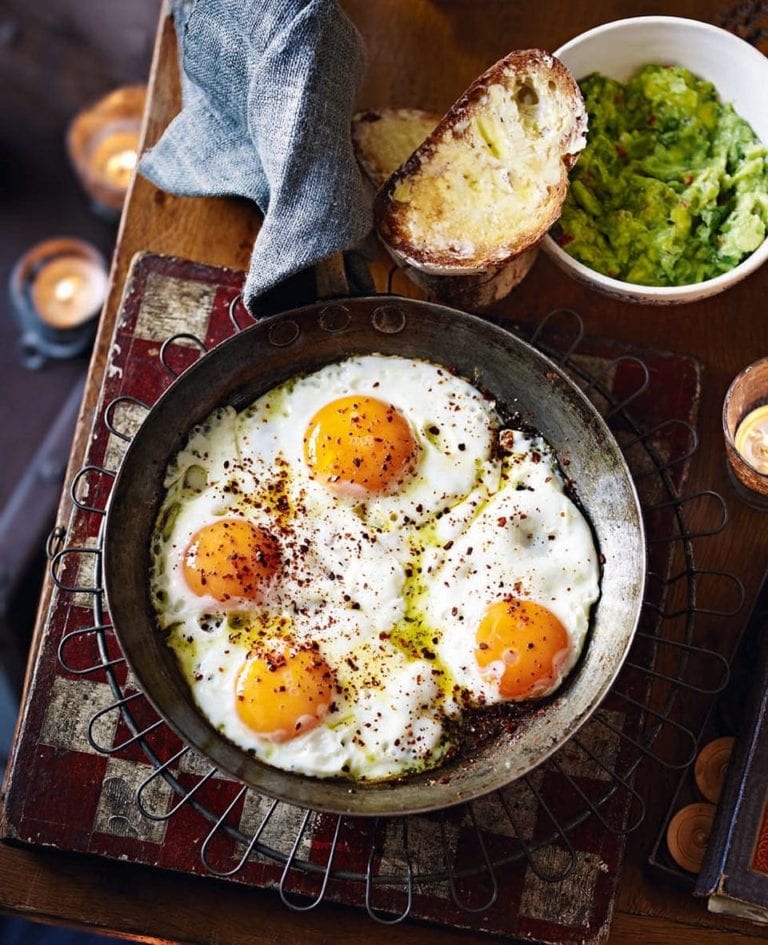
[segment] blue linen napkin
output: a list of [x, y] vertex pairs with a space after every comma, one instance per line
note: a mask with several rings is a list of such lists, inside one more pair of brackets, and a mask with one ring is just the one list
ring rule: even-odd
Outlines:
[[174, 0], [172, 10], [179, 41], [182, 76], [182, 110], [140, 162], [139, 171], [162, 189], [178, 195], [236, 195], [254, 200], [265, 217], [254, 246], [244, 291], [245, 302], [253, 312], [258, 299], [289, 277], [338, 252], [355, 248], [372, 229], [371, 201], [356, 162], [351, 141], [351, 120], [365, 64], [365, 49], [359, 33], [334, 0]]

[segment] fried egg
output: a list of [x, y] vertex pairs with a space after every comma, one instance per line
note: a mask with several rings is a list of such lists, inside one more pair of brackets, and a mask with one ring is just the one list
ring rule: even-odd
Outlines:
[[374, 355], [349, 359], [279, 385], [240, 413], [223, 406], [195, 429], [168, 469], [152, 546], [151, 591], [158, 622], [203, 715], [227, 738], [273, 766], [311, 776], [377, 780], [436, 766], [455, 749], [456, 722], [466, 710], [501, 702], [541, 698], [552, 693], [577, 661], [588, 630], [590, 609], [599, 592], [599, 568], [589, 525], [565, 491], [555, 460], [542, 440], [502, 430], [494, 403], [467, 381], [426, 361]]
[[492, 403], [470, 384], [438, 366], [411, 359], [371, 355], [346, 360], [280, 386], [243, 413], [239, 427], [238, 444], [243, 460], [261, 472], [282, 456], [303, 491], [302, 502], [315, 513], [332, 503], [335, 508], [354, 509], [355, 516], [383, 531], [419, 523], [464, 499], [477, 484], [488, 478], [497, 482], [500, 468], [493, 455], [498, 420]]
[[437, 651], [456, 682], [456, 702], [473, 706], [541, 698], [553, 693], [573, 668], [583, 648], [589, 626], [590, 611], [599, 594], [599, 564], [592, 532], [584, 516], [566, 493], [562, 476], [552, 452], [541, 437], [505, 430], [505, 451], [500, 486], [478, 513], [454, 538], [448, 522], [443, 528], [440, 544], [428, 554], [431, 579], [425, 589], [423, 606], [426, 622], [443, 629]]

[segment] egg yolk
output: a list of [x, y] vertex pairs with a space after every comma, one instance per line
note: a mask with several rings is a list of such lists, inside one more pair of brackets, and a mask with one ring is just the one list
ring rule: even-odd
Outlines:
[[305, 460], [312, 474], [337, 492], [358, 495], [391, 493], [414, 472], [417, 453], [417, 444], [408, 421], [393, 405], [368, 396], [356, 395], [337, 399], [322, 407], [312, 418], [305, 432], [304, 441]]
[[559, 619], [546, 608], [532, 601], [514, 599], [495, 602], [490, 606], [477, 629], [475, 656], [485, 678], [497, 681], [500, 697], [510, 700], [518, 700], [546, 695], [558, 681], [562, 665], [570, 648], [569, 636]]
[[183, 572], [187, 585], [198, 596], [211, 596], [221, 602], [234, 598], [261, 599], [267, 586], [280, 567], [280, 551], [277, 539], [266, 530], [241, 519], [224, 519], [202, 527], [195, 533], [183, 556]]
[[284, 742], [310, 731], [326, 716], [336, 692], [333, 675], [326, 662], [314, 651], [300, 650], [296, 652], [251, 657], [243, 665], [236, 679], [236, 708], [240, 720], [256, 734], [274, 742]]

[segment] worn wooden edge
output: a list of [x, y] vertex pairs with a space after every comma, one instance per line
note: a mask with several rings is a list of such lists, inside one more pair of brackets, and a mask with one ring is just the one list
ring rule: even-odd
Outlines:
[[[348, 907], [325, 903], [308, 913], [297, 915], [277, 900], [276, 894], [207, 878], [193, 877], [133, 864], [120, 864], [119, 883], [111, 870], [105, 870], [100, 857], [21, 848], [0, 844], [0, 907], [10, 907], [4, 893], [23, 877], [26, 894], [6, 912], [17, 918], [145, 942], [208, 945], [213, 941], [283, 942], [298, 938], [305, 943], [352, 945], [360, 941], [360, 925]], [[726, 945], [730, 941], [745, 945], [764, 944], [766, 933], [743, 922], [738, 932], [680, 922], [664, 917], [616, 913], [613, 920], [609, 941], [629, 945], [670, 941], [670, 930], [676, 930], [680, 941], [694, 941], [699, 945]], [[433, 926], [410, 919], [393, 928], [375, 923], [362, 913], [356, 913], [365, 923], [365, 939], [373, 945], [423, 945], [433, 932], [444, 942], [456, 945], [478, 945], [479, 932]], [[216, 915], [216, 933], [212, 935], [211, 916]], [[125, 906], [129, 895], [133, 906]]]

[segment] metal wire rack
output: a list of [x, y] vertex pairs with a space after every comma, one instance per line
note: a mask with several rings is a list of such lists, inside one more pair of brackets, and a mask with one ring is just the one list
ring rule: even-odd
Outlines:
[[[65, 670], [76, 675], [105, 674], [115, 701], [92, 716], [87, 735], [94, 750], [112, 755], [138, 745], [154, 770], [135, 792], [139, 811], [150, 820], [166, 821], [188, 807], [210, 825], [200, 850], [201, 862], [210, 875], [233, 878], [255, 856], [282, 867], [278, 894], [289, 909], [307, 911], [323, 901], [330, 881], [359, 883], [362, 904], [374, 920], [391, 925], [410, 915], [416, 890], [446, 883], [456, 907], [470, 913], [487, 909], [498, 896], [500, 869], [523, 862], [542, 882], [564, 882], [575, 866], [572, 832], [593, 817], [603, 829], [622, 836], [638, 828], [646, 814], [645, 800], [633, 781], [643, 762], [674, 770], [688, 767], [697, 752], [698, 732], [687, 720], [683, 706], [691, 699], [711, 703], [728, 681], [728, 660], [701, 644], [703, 624], [735, 615], [742, 605], [743, 587], [732, 574], [698, 569], [693, 556], [696, 540], [718, 534], [728, 523], [723, 499], [712, 491], [684, 494], [685, 468], [698, 447], [695, 429], [688, 421], [671, 418], [647, 430], [632, 416], [632, 402], [652, 390], [653, 378], [642, 358], [623, 355], [610, 368], [621, 366], [635, 379], [619, 398], [594, 371], [594, 362], [580, 354], [584, 326], [575, 311], [557, 310], [541, 321], [527, 339], [563, 367], [602, 412], [626, 454], [642, 499], [651, 566], [641, 623], [627, 662], [603, 705], [562, 749], [527, 776], [489, 796], [437, 814], [366, 823], [297, 808], [261, 797], [244, 784], [228, 802], [215, 808], [203, 799], [206, 786], [218, 773], [189, 747], [167, 750], [166, 725], [126, 677], [123, 657], [105, 609], [101, 570], [101, 530], [95, 547], [68, 546], [62, 528], [52, 534], [48, 549], [52, 579], [60, 591], [89, 597], [93, 621], [61, 638], [58, 659]], [[88, 465], [75, 476], [71, 491], [76, 509], [104, 520], [106, 500], [115, 471]], [[61, 576], [71, 555], [91, 557], [92, 584], [69, 587]], [[99, 732], [105, 716], [117, 713], [127, 735], [116, 743], [104, 744]], [[108, 404], [101, 419], [114, 436], [129, 442], [130, 434], [115, 422], [126, 397]], [[729, 583], [732, 606], [726, 610], [705, 605], [711, 583]], [[154, 809], [152, 787], [158, 778], [170, 786], [175, 801], [165, 809]], [[322, 861], [309, 848], [307, 837], [320, 822], [329, 841]], [[472, 840], [459, 868], [452, 857], [459, 821]], [[568, 789], [556, 806], [548, 799], [542, 785], [554, 773]], [[240, 855], [234, 865], [216, 855], [219, 838], [233, 839]], [[84, 666], [69, 657], [86, 639], [93, 648], [93, 662]], [[381, 890], [397, 890], [401, 907], [397, 914], [379, 904]], [[339, 865], [341, 850], [357, 845], [357, 866]], [[485, 827], [504, 823], [505, 844], [493, 843]], [[671, 435], [686, 442], [671, 459], [664, 446]], [[253, 812], [247, 833], [235, 814], [246, 805]], [[178, 770], [195, 770], [200, 776], [191, 789]], [[166, 341], [160, 358], [166, 370], [175, 375], [166, 358]], [[83, 496], [101, 493], [104, 503], [90, 502]], [[440, 841], [424, 844], [425, 831]], [[241, 330], [231, 307], [234, 329]], [[101, 479], [102, 489], [88, 487]]]

